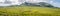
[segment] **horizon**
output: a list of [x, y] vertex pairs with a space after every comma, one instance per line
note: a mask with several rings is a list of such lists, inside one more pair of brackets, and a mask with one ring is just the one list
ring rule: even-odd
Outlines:
[[[46, 2], [51, 4], [56, 7], [60, 7], [60, 0], [20, 0], [20, 2], [17, 1], [19, 0], [9, 0], [13, 3], [9, 5], [14, 5], [18, 4], [16, 5], [23, 3], [24, 1], [29, 2], [33, 2], [31, 3], [35, 2], [33, 3], [38, 2]], [[0, 0], [0, 2], [4, 2], [4, 0]], [[1, 3], [0, 5], [1, 7]], [[14, 2], [15, 2], [15, 3], [14, 4]], [[2, 3], [2, 5], [3, 5], [3, 4]], [[5, 5], [4, 4], [4, 6], [5, 6]], [[7, 5], [6, 4], [6, 6], [7, 6]]]

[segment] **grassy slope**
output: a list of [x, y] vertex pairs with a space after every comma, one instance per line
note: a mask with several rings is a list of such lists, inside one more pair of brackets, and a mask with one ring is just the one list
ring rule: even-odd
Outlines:
[[0, 8], [0, 16], [60, 16], [60, 12], [59, 14], [60, 10], [60, 9], [56, 8], [52, 8], [42, 7], [38, 7], [26, 6], [23, 6], [19, 7], [12, 7]]

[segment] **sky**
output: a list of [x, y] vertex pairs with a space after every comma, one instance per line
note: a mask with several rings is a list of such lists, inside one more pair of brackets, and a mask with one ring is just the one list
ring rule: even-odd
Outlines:
[[[13, 2], [13, 4], [15, 4], [21, 3], [25, 1], [28, 2], [36, 3], [39, 2], [46, 2], [51, 4], [56, 7], [60, 7], [60, 0], [21, 0], [21, 2], [18, 2], [18, 0], [9, 0]], [[0, 0], [0, 2], [4, 2], [4, 0]], [[14, 3], [14, 2], [15, 2], [16, 3]]]
[[57, 7], [60, 7], [60, 0], [54, 0], [53, 5]]

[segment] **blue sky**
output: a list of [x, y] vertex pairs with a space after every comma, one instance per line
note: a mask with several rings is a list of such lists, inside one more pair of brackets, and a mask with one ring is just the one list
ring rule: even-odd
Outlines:
[[55, 0], [56, 2], [60, 2], [60, 0]]
[[60, 7], [60, 0], [54, 0], [54, 3], [56, 4], [52, 4], [56, 7]]

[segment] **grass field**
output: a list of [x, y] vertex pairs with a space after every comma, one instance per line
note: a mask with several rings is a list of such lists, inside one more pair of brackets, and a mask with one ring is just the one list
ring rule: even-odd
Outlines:
[[0, 8], [0, 16], [60, 16], [60, 9], [56, 8], [52, 8], [44, 7], [39, 7], [27, 6], [22, 6], [20, 7], [10, 7]]

